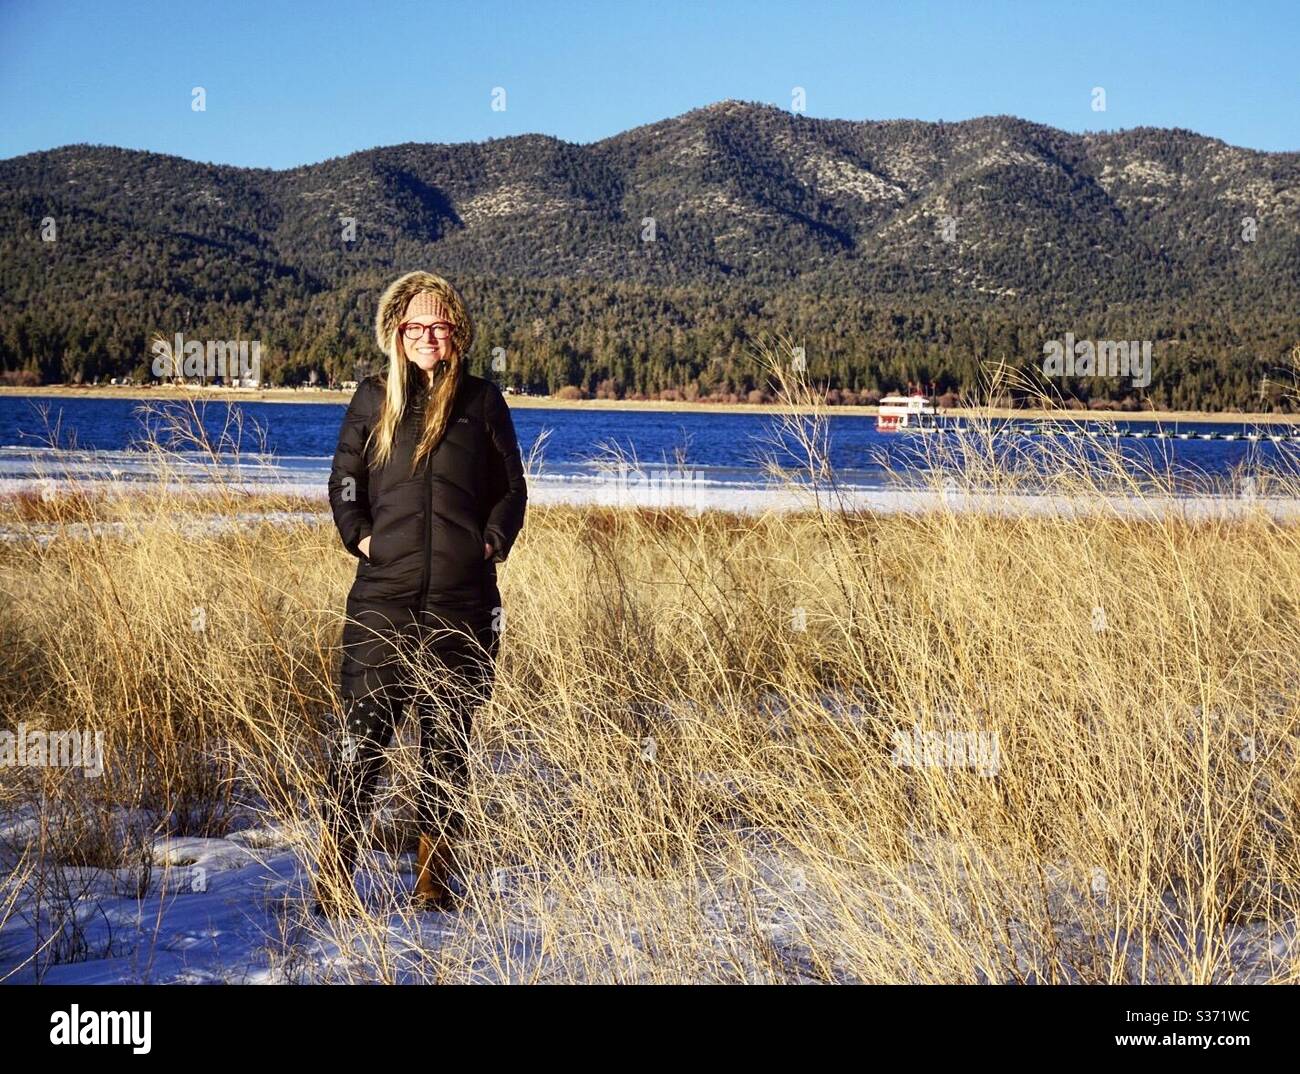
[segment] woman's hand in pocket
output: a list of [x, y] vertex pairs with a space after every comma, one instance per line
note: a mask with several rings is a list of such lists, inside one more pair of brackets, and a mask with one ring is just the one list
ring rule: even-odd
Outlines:
[[371, 535], [368, 535], [358, 543], [358, 549], [362, 555], [368, 559], [371, 539]]
[[493, 545], [489, 542], [485, 542], [484, 547], [484, 560], [490, 559], [494, 551]]

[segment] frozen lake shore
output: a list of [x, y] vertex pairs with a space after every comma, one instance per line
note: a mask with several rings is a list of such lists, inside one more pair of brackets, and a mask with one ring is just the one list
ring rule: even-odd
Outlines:
[[[529, 501], [534, 505], [585, 505], [622, 508], [678, 509], [690, 512], [719, 511], [757, 515], [770, 512], [825, 510], [888, 514], [942, 511], [1020, 516], [1080, 518], [1102, 514], [1135, 519], [1180, 518], [1190, 520], [1248, 518], [1261, 513], [1280, 524], [1300, 519], [1300, 498], [1250, 494], [1216, 495], [1091, 494], [1083, 497], [1046, 493], [925, 487], [868, 488], [849, 486], [810, 488], [798, 486], [715, 484], [668, 478], [637, 480], [541, 475], [529, 479]], [[248, 511], [225, 517], [188, 518], [183, 522], [188, 535], [216, 534], [233, 527], [310, 523], [328, 516], [328, 501], [324, 483], [267, 482], [259, 481], [225, 486], [246, 493], [320, 502], [320, 511]], [[138, 481], [92, 479], [69, 482], [44, 479], [0, 479], [0, 496], [24, 494], [54, 497], [74, 492], [90, 495], [128, 496], [142, 488]], [[127, 532], [122, 522], [59, 524], [29, 523], [0, 526], [0, 541], [46, 540], [59, 532], [69, 536]], [[167, 482], [168, 491], [202, 494], [213, 487], [187, 481]]]

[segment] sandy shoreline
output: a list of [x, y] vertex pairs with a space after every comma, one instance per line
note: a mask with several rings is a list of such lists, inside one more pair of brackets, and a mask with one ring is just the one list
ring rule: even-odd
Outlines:
[[[97, 386], [83, 387], [60, 385], [35, 388], [0, 387], [0, 397], [57, 398], [108, 398], [163, 401], [168, 400], [199, 399], [207, 401], [312, 403], [346, 405], [352, 393], [340, 390], [275, 388], [265, 389], [192, 389]], [[1146, 420], [1170, 423], [1174, 422], [1300, 424], [1300, 415], [1248, 414], [1188, 411], [1151, 411], [1129, 412], [991, 408], [969, 409], [952, 408], [943, 413], [963, 417], [1109, 421], [1120, 420]], [[541, 396], [506, 396], [512, 409], [550, 409], [775, 414], [792, 412], [795, 408], [774, 404], [744, 404], [611, 400], [564, 400]], [[832, 406], [825, 409], [832, 416], [875, 416], [876, 406]]]

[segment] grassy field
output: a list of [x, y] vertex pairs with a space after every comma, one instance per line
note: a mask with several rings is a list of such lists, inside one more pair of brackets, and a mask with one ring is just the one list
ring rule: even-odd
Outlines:
[[[395, 747], [374, 830], [370, 881], [354, 919], [336, 932], [312, 919], [284, 885], [264, 955], [282, 979], [359, 980], [1117, 982], [1300, 981], [1299, 751], [1300, 534], [1259, 514], [1221, 521], [1135, 520], [1105, 511], [1068, 519], [931, 512], [880, 517], [842, 512], [830, 487], [813, 510], [751, 517], [666, 510], [535, 507], [501, 577], [505, 614], [496, 695], [476, 716], [467, 837], [459, 851], [469, 896], [464, 910], [429, 927], [399, 897], [410, 882], [410, 800], [416, 765], [410, 728]], [[98, 780], [51, 768], [0, 770], [7, 861], [0, 901], [5, 972], [32, 973], [103, 953], [87, 869], [147, 891], [163, 869], [159, 841], [256, 831], [312, 869], [344, 601], [354, 566], [326, 520], [195, 536], [181, 524], [190, 511], [246, 511], [245, 499], [144, 493], [113, 505], [112, 535], [0, 544], [0, 725], [103, 730], [108, 764]], [[3, 505], [0, 524], [95, 519], [105, 505], [58, 498]], [[1081, 499], [1102, 497], [1107, 477], [1063, 462], [1058, 482]], [[815, 413], [808, 472], [819, 473]]]

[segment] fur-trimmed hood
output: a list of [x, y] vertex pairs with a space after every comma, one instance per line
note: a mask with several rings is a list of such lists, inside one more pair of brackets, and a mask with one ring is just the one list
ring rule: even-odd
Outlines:
[[474, 323], [462, 298], [453, 285], [443, 277], [426, 271], [414, 271], [401, 276], [386, 288], [379, 302], [375, 325], [377, 343], [386, 356], [391, 354], [395, 335], [411, 299], [418, 293], [428, 291], [438, 296], [451, 314], [456, 325], [451, 339], [462, 364], [467, 358], [475, 333]]

